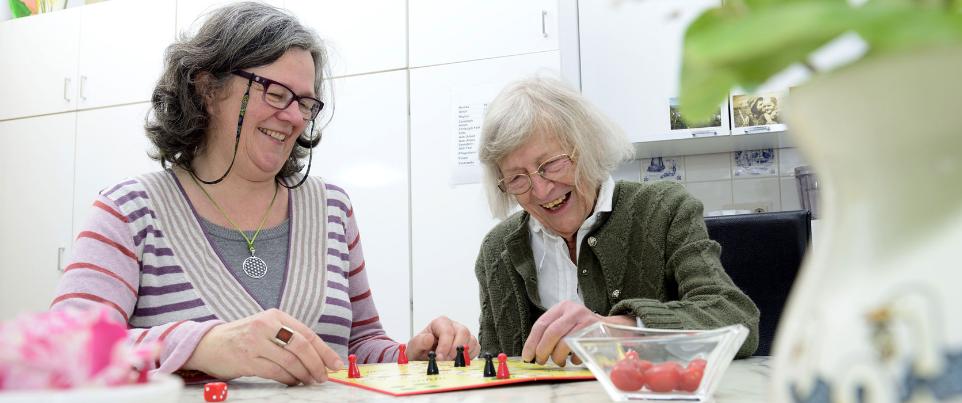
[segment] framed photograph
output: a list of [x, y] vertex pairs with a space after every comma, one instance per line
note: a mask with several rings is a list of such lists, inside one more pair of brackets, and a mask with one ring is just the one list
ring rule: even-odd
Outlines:
[[741, 94], [733, 93], [730, 99], [732, 134], [745, 134], [783, 131], [787, 128], [784, 121], [784, 115], [781, 108], [788, 92], [771, 92], [758, 94]]
[[678, 107], [678, 100], [675, 96], [669, 99], [669, 114], [670, 130], [673, 135], [682, 135], [677, 137], [707, 137], [728, 134], [728, 124], [727, 107], [721, 104], [717, 111], [708, 121], [700, 122], [691, 122], [683, 118]]

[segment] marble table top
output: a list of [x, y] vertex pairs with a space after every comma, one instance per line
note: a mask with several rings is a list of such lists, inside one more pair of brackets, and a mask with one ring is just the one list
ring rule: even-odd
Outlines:
[[[242, 378], [229, 383], [228, 402], [400, 402], [448, 402], [452, 401], [475, 402], [498, 402], [521, 401], [526, 403], [559, 402], [586, 403], [610, 400], [598, 381], [523, 384], [514, 386], [486, 388], [461, 391], [402, 397], [396, 397], [330, 382], [318, 385], [290, 387], [271, 381], [255, 378]], [[749, 403], [764, 402], [768, 393], [769, 357], [753, 357], [748, 359], [734, 361], [725, 374], [721, 384], [715, 394], [715, 403]], [[180, 402], [203, 402], [203, 385], [191, 385], [184, 389]]]

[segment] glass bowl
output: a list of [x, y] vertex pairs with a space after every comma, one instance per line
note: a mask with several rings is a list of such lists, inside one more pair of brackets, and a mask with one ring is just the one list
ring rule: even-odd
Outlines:
[[702, 402], [710, 400], [724, 373], [749, 333], [744, 325], [734, 325], [711, 330], [670, 330], [639, 328], [598, 322], [565, 339], [574, 353], [578, 355], [601, 383], [613, 401], [640, 400], [663, 401], [693, 401]]

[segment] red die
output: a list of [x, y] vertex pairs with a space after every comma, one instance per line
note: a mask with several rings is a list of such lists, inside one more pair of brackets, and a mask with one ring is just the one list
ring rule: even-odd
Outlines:
[[227, 384], [223, 382], [211, 382], [204, 385], [204, 397], [205, 401], [210, 402], [220, 402], [226, 400], [227, 396]]

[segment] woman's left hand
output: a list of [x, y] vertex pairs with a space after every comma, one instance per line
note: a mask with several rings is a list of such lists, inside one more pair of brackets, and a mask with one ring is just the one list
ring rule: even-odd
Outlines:
[[[567, 335], [597, 322], [601, 321], [632, 326], [636, 324], [634, 319], [623, 315], [607, 317], [602, 316], [591, 311], [582, 304], [565, 300], [547, 310], [533, 325], [522, 350], [522, 360], [526, 362], [536, 362], [542, 365], [546, 363], [549, 358], [559, 366], [564, 366], [571, 351], [563, 339]], [[572, 355], [572, 362], [579, 365], [582, 361], [576, 355]]]
[[444, 316], [441, 316], [433, 320], [418, 334], [413, 337], [407, 344], [407, 355], [412, 360], [428, 360], [428, 351], [435, 351], [438, 360], [454, 360], [457, 346], [468, 345], [470, 357], [476, 357], [480, 350], [478, 341], [465, 326]]

